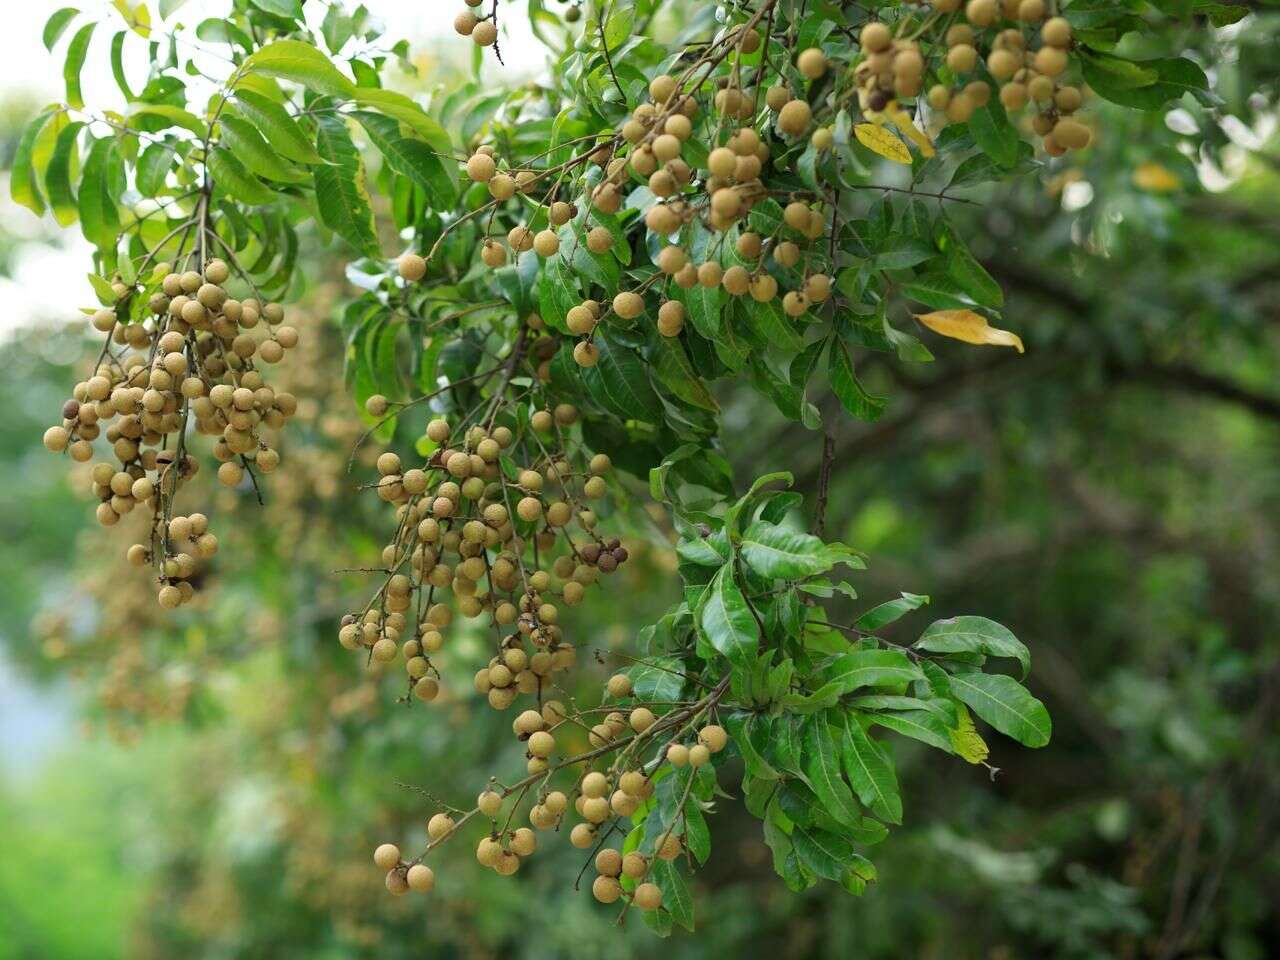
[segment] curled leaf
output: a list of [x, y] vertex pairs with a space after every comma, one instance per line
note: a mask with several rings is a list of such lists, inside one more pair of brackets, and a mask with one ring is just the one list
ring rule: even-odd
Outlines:
[[930, 138], [914, 124], [909, 114], [902, 110], [895, 102], [885, 109], [885, 113], [896, 127], [917, 146], [922, 155], [927, 158], [934, 156], [936, 151]]
[[862, 123], [854, 126], [853, 131], [855, 136], [860, 143], [876, 154], [894, 162], [908, 165], [912, 162], [910, 152], [906, 144], [889, 130], [874, 123]]
[[968, 309], [954, 309], [914, 315], [919, 322], [940, 335], [978, 345], [1012, 346], [1020, 353], [1025, 352], [1022, 340], [1014, 333], [989, 326], [987, 319], [982, 315]]

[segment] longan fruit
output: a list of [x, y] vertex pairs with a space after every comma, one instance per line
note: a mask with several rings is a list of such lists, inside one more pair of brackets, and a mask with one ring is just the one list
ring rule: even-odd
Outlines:
[[593, 895], [598, 902], [605, 904], [615, 903], [622, 895], [622, 888], [618, 880], [614, 876], [600, 875], [593, 881], [592, 890]]
[[1083, 149], [1088, 146], [1092, 138], [1089, 128], [1074, 120], [1067, 118], [1063, 118], [1058, 120], [1052, 131], [1052, 135], [1055, 141], [1066, 149], [1077, 150]]
[[574, 826], [570, 833], [570, 841], [572, 846], [579, 849], [584, 849], [591, 846], [595, 841], [596, 831], [592, 825], [585, 823], [579, 823]]
[[622, 862], [622, 873], [628, 877], [635, 879], [643, 877], [648, 871], [648, 860], [640, 853], [633, 851], [625, 855]]
[[726, 731], [718, 725], [710, 724], [702, 728], [698, 735], [698, 740], [713, 753], [720, 752], [726, 746], [728, 739]]
[[1042, 47], [1036, 53], [1033, 61], [1036, 70], [1048, 77], [1055, 77], [1061, 74], [1066, 70], [1068, 63], [1068, 56], [1064, 49], [1055, 46], [1047, 45]]
[[585, 368], [590, 368], [595, 366], [599, 359], [599, 350], [594, 344], [589, 341], [581, 341], [575, 345], [573, 352], [573, 357], [578, 366]]
[[657, 719], [654, 715], [647, 707], [638, 707], [632, 710], [629, 719], [629, 723], [632, 729], [638, 733], [642, 733], [649, 729]]
[[778, 114], [777, 125], [782, 132], [791, 136], [798, 136], [804, 133], [809, 127], [812, 117], [811, 108], [805, 100], [794, 99], [784, 105]]
[[536, 254], [544, 259], [555, 255], [559, 249], [559, 237], [551, 228], [540, 231], [533, 239], [533, 248]]
[[656, 910], [661, 906], [663, 897], [661, 889], [655, 884], [650, 881], [637, 886], [633, 894], [633, 901], [637, 907], [643, 910]]
[[608, 780], [603, 774], [597, 771], [591, 771], [584, 776], [581, 785], [582, 796], [589, 798], [597, 798], [605, 796], [609, 788]]
[[640, 316], [644, 311], [644, 301], [641, 295], [633, 291], [622, 291], [614, 296], [612, 303], [614, 312], [623, 319], [633, 319]]
[[430, 818], [427, 825], [427, 831], [428, 835], [431, 840], [437, 840], [444, 836], [448, 835], [456, 826], [454, 819], [449, 815], [445, 813], [437, 813]]
[[496, 42], [497, 36], [497, 29], [495, 24], [489, 20], [485, 20], [477, 23], [471, 33], [471, 37], [475, 43], [482, 47], [492, 45]]
[[834, 132], [828, 127], [820, 127], [814, 131], [811, 137], [811, 142], [815, 149], [822, 151], [830, 150], [834, 144]]
[[655, 77], [650, 81], [649, 88], [650, 97], [658, 104], [666, 103], [675, 92], [677, 84], [676, 79], [669, 75], [662, 74]]
[[588, 249], [595, 253], [601, 254], [610, 251], [614, 242], [612, 232], [603, 226], [597, 226], [588, 231], [586, 240]]
[[622, 854], [617, 849], [606, 847], [598, 852], [594, 862], [597, 872], [602, 875], [610, 877], [616, 877], [622, 872], [623, 862]]
[[532, 756], [545, 759], [551, 755], [555, 748], [555, 739], [553, 735], [545, 731], [540, 730], [530, 735], [527, 745], [528, 751]]
[[726, 291], [732, 295], [739, 296], [746, 294], [750, 288], [751, 280], [749, 272], [740, 265], [733, 265], [723, 272], [722, 284]]
[[454, 28], [457, 33], [462, 36], [471, 36], [479, 22], [478, 18], [469, 10], [464, 10], [455, 17], [454, 22]]
[[827, 59], [824, 53], [818, 48], [808, 48], [800, 53], [796, 61], [797, 70], [805, 77], [811, 80], [821, 77], [827, 70]]
[[478, 843], [476, 853], [476, 859], [482, 865], [488, 867], [494, 867], [500, 860], [504, 852], [499, 842], [491, 837], [484, 837]]
[[397, 869], [392, 869], [386, 875], [384, 882], [387, 889], [390, 893], [396, 896], [402, 896], [408, 892], [409, 886], [404, 872]]
[[493, 791], [484, 791], [478, 796], [477, 805], [482, 815], [492, 818], [497, 816], [501, 809], [503, 801], [501, 795]]
[[607, 692], [610, 697], [620, 698], [629, 696], [632, 692], [632, 682], [630, 677], [624, 674], [619, 673], [610, 677], [606, 686]]
[[1045, 44], [1058, 48], [1067, 48], [1072, 42], [1072, 29], [1068, 21], [1061, 17], [1055, 17], [1046, 21], [1041, 28], [1041, 39]]
[[888, 26], [878, 21], [874, 21], [866, 24], [863, 28], [860, 35], [860, 45], [865, 52], [878, 53], [889, 49], [892, 43], [892, 34]]
[[791, 92], [786, 86], [780, 84], [768, 88], [765, 95], [765, 102], [767, 107], [772, 111], [776, 113], [788, 102], [792, 99]]
[[720, 264], [713, 261], [706, 261], [699, 266], [697, 270], [699, 284], [706, 288], [715, 287], [721, 284], [723, 276], [723, 270]]
[[375, 864], [383, 870], [391, 870], [399, 865], [401, 854], [397, 845], [389, 843], [384, 843], [376, 848], [373, 857]]
[[700, 743], [688, 749], [688, 762], [690, 766], [697, 768], [705, 765], [710, 759], [710, 750], [704, 745]]
[[496, 163], [493, 157], [485, 153], [477, 152], [470, 157], [466, 164], [467, 175], [473, 182], [489, 182], [497, 173]]
[[997, 15], [997, 7], [996, 0], [969, 0], [965, 8], [965, 18], [976, 27], [987, 27], [994, 23]]
[[406, 873], [405, 878], [410, 889], [419, 892], [430, 892], [433, 888], [435, 883], [434, 872], [424, 864], [418, 863], [409, 867]]
[[683, 767], [689, 763], [689, 748], [681, 744], [671, 744], [667, 749], [666, 754], [666, 758], [674, 767]]
[[973, 46], [966, 44], [960, 44], [949, 48], [946, 57], [947, 66], [956, 73], [968, 73], [973, 71], [977, 64], [977, 51]]

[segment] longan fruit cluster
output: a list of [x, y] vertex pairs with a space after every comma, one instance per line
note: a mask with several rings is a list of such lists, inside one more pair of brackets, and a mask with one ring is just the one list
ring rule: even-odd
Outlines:
[[[1061, 77], [1069, 68], [1073, 29], [1063, 17], [1046, 18], [1047, 9], [1044, 0], [1016, 0], [1000, 3], [995, 0], [972, 0], [964, 7], [965, 22], [954, 23], [945, 34], [947, 67], [959, 78], [977, 71], [982, 49], [986, 49], [985, 68], [998, 85], [1001, 104], [1011, 112], [1033, 105], [1036, 111], [1030, 121], [1031, 130], [1043, 139], [1042, 146], [1052, 157], [1087, 147], [1093, 137], [1088, 127], [1071, 117], [1082, 106], [1083, 94], [1079, 87], [1063, 83]], [[975, 79], [955, 90], [938, 83], [928, 91], [928, 104], [954, 122], [964, 122], [989, 101], [992, 91], [986, 80]], [[1038, 24], [1039, 49], [1029, 50], [1028, 32]], [[959, 3], [936, 3], [939, 8], [959, 9]], [[1017, 24], [999, 28], [1001, 22]]]
[[[431, 658], [442, 649], [456, 610], [467, 618], [487, 617], [499, 637], [496, 655], [474, 676], [474, 686], [496, 710], [508, 709], [520, 694], [538, 694], [554, 673], [568, 669], [577, 659], [559, 624], [561, 606], [577, 606], [600, 575], [612, 573], [628, 556], [619, 541], [596, 535], [597, 515], [589, 504], [607, 496], [612, 465], [607, 454], [568, 453], [559, 440], [560, 431], [576, 422], [579, 411], [569, 403], [533, 411], [521, 436], [504, 423], [455, 429], [444, 417], [435, 418], [426, 426], [426, 439], [438, 447], [420, 466], [406, 467], [395, 452], [383, 452], [378, 458], [377, 496], [396, 507], [397, 533], [381, 554], [387, 578], [366, 611], [345, 615], [337, 638], [347, 650], [364, 649], [378, 665], [401, 660], [413, 693], [419, 700], [433, 701], [440, 692], [440, 674]], [[373, 416], [385, 415], [389, 403], [377, 395], [365, 405]], [[504, 476], [499, 460], [509, 457], [513, 474]]]
[[922, 90], [924, 79], [925, 61], [918, 44], [912, 40], [895, 39], [889, 27], [877, 20], [864, 25], [859, 38], [863, 56], [855, 68], [855, 78], [859, 87], [859, 103], [864, 112], [878, 113], [885, 110], [889, 104], [897, 98], [908, 99], [916, 97]]
[[155, 567], [160, 584], [157, 601], [170, 610], [194, 597], [193, 579], [202, 560], [216, 553], [217, 541], [204, 514], [175, 515], [174, 503], [179, 487], [199, 470], [199, 462], [186, 452], [186, 427], [193, 418], [196, 432], [212, 437], [221, 482], [238, 486], [248, 469], [269, 473], [279, 464], [279, 453], [262, 439], [263, 426], [279, 430], [298, 407], [295, 397], [267, 386], [256, 362], [276, 364], [299, 340], [297, 330], [284, 324], [283, 306], [230, 298], [225, 288], [231, 272], [224, 260], [212, 259], [201, 272], [156, 270], [163, 278], [148, 300], [143, 321], [127, 323], [129, 303], [140, 289], [116, 284], [117, 306], [94, 312], [90, 322], [109, 337], [94, 375], [77, 384], [62, 410], [62, 422], [46, 430], [43, 443], [51, 452], [66, 452], [78, 462], [91, 460], [98, 439], [109, 442], [115, 463], [100, 461], [91, 469], [92, 491], [99, 501], [96, 514], [102, 526], [113, 526], [139, 506], [147, 507], [152, 517], [150, 542], [133, 544], [126, 553], [130, 565]]
[[481, 6], [483, 0], [465, 0], [466, 8], [455, 16], [454, 29], [459, 35], [470, 37], [477, 46], [486, 47], [493, 46], [497, 40], [496, 18], [491, 14], [487, 16], [478, 16], [475, 11]]

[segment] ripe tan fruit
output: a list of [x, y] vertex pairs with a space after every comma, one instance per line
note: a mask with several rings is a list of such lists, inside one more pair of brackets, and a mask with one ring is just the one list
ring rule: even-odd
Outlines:
[[965, 8], [965, 18], [976, 27], [986, 27], [994, 23], [998, 12], [996, 0], [969, 0]]
[[969, 73], [975, 69], [978, 58], [976, 48], [967, 44], [960, 44], [950, 48], [946, 56], [947, 66], [956, 73]]
[[533, 243], [533, 248], [536, 254], [544, 259], [555, 255], [559, 249], [559, 239], [554, 230], [546, 229], [539, 232], [535, 237]]
[[476, 859], [482, 865], [488, 867], [495, 867], [504, 853], [499, 842], [491, 837], [483, 837], [477, 846]]
[[622, 870], [623, 874], [631, 878], [636, 879], [643, 877], [648, 871], [648, 861], [642, 854], [633, 851], [624, 856], [622, 864]]
[[649, 86], [649, 92], [654, 102], [661, 104], [666, 103], [675, 92], [677, 84], [675, 79], [671, 75], [661, 74], [651, 80]]
[[455, 827], [455, 821], [451, 816], [445, 813], [437, 813], [430, 818], [427, 825], [427, 831], [428, 835], [431, 840], [437, 840], [451, 832]]
[[688, 764], [689, 760], [689, 748], [681, 744], [671, 744], [668, 748], [666, 754], [667, 759], [674, 767], [682, 767]]
[[661, 906], [663, 897], [661, 889], [655, 883], [647, 882], [637, 886], [633, 895], [635, 905], [643, 910], [655, 910]]
[[491, 818], [496, 816], [502, 808], [502, 797], [497, 793], [493, 791], [485, 791], [479, 795], [477, 802], [478, 809], [483, 815]]
[[623, 860], [622, 854], [616, 849], [607, 847], [599, 851], [595, 859], [595, 867], [598, 873], [605, 876], [616, 877], [622, 872]]
[[878, 53], [889, 49], [892, 43], [892, 34], [888, 26], [878, 21], [873, 21], [864, 26], [860, 35], [860, 45], [866, 53]]
[[726, 291], [732, 295], [739, 296], [746, 294], [750, 288], [751, 280], [749, 272], [740, 265], [733, 265], [723, 272], [722, 284]]
[[611, 876], [602, 875], [593, 880], [592, 893], [596, 900], [604, 904], [610, 904], [615, 902], [622, 896], [622, 888], [618, 880]]
[[606, 253], [613, 247], [613, 234], [605, 226], [595, 226], [587, 234], [587, 243], [588, 249], [595, 253]]
[[390, 870], [396, 867], [400, 861], [400, 849], [394, 844], [386, 843], [377, 847], [374, 853], [374, 861], [377, 866], [384, 870]]
[[660, 334], [667, 337], [674, 337], [679, 335], [683, 330], [685, 314], [684, 304], [679, 301], [669, 300], [660, 305], [657, 326]]
[[635, 732], [641, 733], [650, 728], [656, 720], [654, 714], [646, 707], [639, 707], [632, 711], [629, 717], [629, 724]]
[[765, 100], [767, 107], [775, 113], [781, 109], [783, 105], [790, 101], [792, 98], [790, 89], [783, 85], [776, 85], [771, 87], [766, 91]]
[[497, 36], [497, 29], [495, 24], [490, 19], [477, 23], [471, 34], [473, 41], [482, 47], [492, 45], [496, 42]]
[[457, 33], [462, 36], [471, 36], [479, 21], [475, 14], [467, 9], [456, 16], [454, 22], [454, 28]]
[[495, 158], [484, 153], [475, 153], [467, 161], [466, 168], [468, 176], [473, 182], [489, 182], [497, 173]]
[[710, 750], [700, 743], [689, 749], [688, 756], [689, 765], [695, 768], [701, 767], [710, 761]]
[[419, 863], [409, 867], [405, 878], [410, 889], [419, 892], [428, 892], [433, 889], [435, 882], [434, 873], [428, 866]]
[[1037, 71], [1048, 77], [1057, 77], [1066, 70], [1068, 63], [1068, 56], [1065, 50], [1058, 47], [1046, 45], [1036, 52], [1034, 60], [1034, 65]]
[[728, 739], [726, 731], [718, 725], [708, 724], [698, 733], [699, 741], [712, 752], [720, 752], [726, 746]]
[[1041, 28], [1041, 38], [1044, 43], [1057, 48], [1067, 48], [1072, 42], [1072, 30], [1070, 24], [1063, 17], [1055, 17], [1046, 21]]
[[808, 48], [800, 53], [796, 62], [797, 69], [806, 78], [812, 80], [821, 77], [827, 71], [827, 59], [824, 53], [818, 48]]
[[587, 341], [582, 341], [575, 345], [573, 352], [573, 358], [578, 365], [584, 368], [589, 368], [593, 367], [598, 363], [599, 357], [599, 350], [594, 343]]
[[1090, 130], [1079, 122], [1068, 118], [1058, 120], [1052, 131], [1053, 139], [1064, 148], [1072, 150], [1080, 150], [1088, 146], [1092, 138]]
[[387, 889], [390, 893], [396, 896], [401, 896], [407, 893], [409, 888], [405, 873], [397, 869], [393, 869], [387, 873], [384, 881]]
[[614, 312], [623, 319], [633, 319], [641, 315], [644, 311], [644, 301], [641, 295], [632, 291], [622, 291], [615, 295], [612, 303]]
[[808, 129], [812, 116], [810, 105], [805, 101], [797, 99], [789, 101], [779, 112], [777, 123], [779, 129], [784, 133], [790, 136], [798, 136], [802, 134]]
[[624, 674], [615, 674], [609, 678], [606, 686], [608, 695], [615, 698], [620, 698], [629, 696], [632, 691], [632, 683], [631, 678]]

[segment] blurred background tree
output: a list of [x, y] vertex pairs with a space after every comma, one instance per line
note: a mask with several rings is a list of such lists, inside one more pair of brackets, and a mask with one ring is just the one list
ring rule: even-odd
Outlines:
[[[1049, 750], [996, 752], [996, 772], [915, 762], [909, 743], [897, 746], [909, 804], [906, 827], [877, 851], [881, 882], [859, 901], [820, 888], [793, 895], [775, 879], [756, 825], [741, 811], [713, 818], [721, 852], [696, 879], [700, 932], [661, 945], [671, 956], [886, 957], [1263, 958], [1279, 953], [1280, 745], [1277, 740], [1280, 495], [1280, 170], [1274, 107], [1280, 15], [1263, 10], [1221, 31], [1189, 16], [1187, 42], [1215, 67], [1220, 115], [1183, 103], [1163, 117], [1097, 107], [1098, 143], [1086, 153], [952, 210], [1009, 296], [1006, 323], [1027, 341], [1026, 357], [933, 341], [934, 364], [864, 367], [868, 387], [893, 382], [895, 401], [879, 423], [842, 426], [827, 527], [875, 561], [858, 582], [864, 603], [884, 600], [902, 583], [932, 596], [935, 614], [988, 613], [1031, 642], [1038, 664], [1030, 683], [1058, 721]], [[355, 492], [346, 461], [361, 427], [340, 384], [343, 259], [310, 239], [307, 356], [280, 369], [302, 403], [285, 470], [272, 483], [270, 521], [224, 525], [231, 539], [201, 600], [176, 620], [162, 619], [146, 584], [116, 575], [115, 544], [84, 526], [83, 477], [68, 478], [35, 442], [84, 353], [78, 328], [49, 324], [6, 330], [0, 356], [0, 576], [4, 754], [17, 758], [0, 780], [0, 957], [544, 957], [649, 956], [658, 946], [638, 923], [618, 935], [611, 916], [564, 882], [579, 854], [555, 844], [513, 885], [478, 867], [465, 848], [443, 850], [451, 878], [427, 900], [386, 898], [367, 853], [381, 837], [423, 834], [424, 784], [448, 781], [457, 798], [475, 793], [500, 750], [514, 754], [506, 719], [457, 694], [428, 717], [394, 707], [394, 696], [337, 649], [332, 626], [359, 586], [335, 568], [374, 556], [386, 518]], [[624, 532], [633, 556], [623, 587], [572, 611], [576, 632], [593, 652], [616, 650], [668, 603], [675, 586], [640, 484]], [[782, 460], [811, 491], [820, 468], [820, 439], [773, 415], [751, 391], [722, 390], [725, 423], [746, 439], [730, 453], [741, 476]], [[3, 208], [0, 271], [22, 283], [17, 248], [57, 242], [23, 211]], [[22, 97], [0, 109], [0, 155], [7, 160], [32, 102]], [[479, 102], [485, 89], [461, 67], [438, 64], [432, 76]], [[221, 515], [262, 517], [249, 497], [209, 489]], [[462, 638], [450, 657], [480, 665], [488, 653]], [[598, 685], [605, 667], [578, 680]]]

